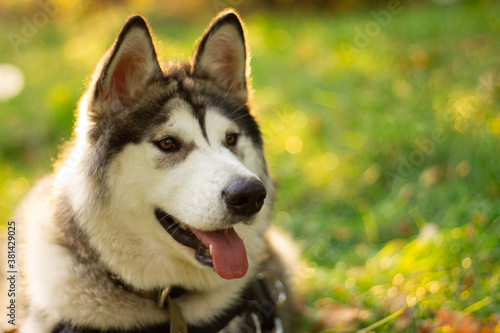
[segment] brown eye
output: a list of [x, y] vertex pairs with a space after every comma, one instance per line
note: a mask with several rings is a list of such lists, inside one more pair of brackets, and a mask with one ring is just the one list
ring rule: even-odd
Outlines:
[[161, 149], [165, 151], [169, 151], [170, 152], [178, 149], [178, 146], [175, 140], [171, 138], [166, 138], [162, 140], [157, 142], [157, 146]]
[[234, 133], [235, 134], [230, 134], [226, 135], [226, 144], [229, 146], [233, 146], [237, 144], [238, 138], [238, 134]]

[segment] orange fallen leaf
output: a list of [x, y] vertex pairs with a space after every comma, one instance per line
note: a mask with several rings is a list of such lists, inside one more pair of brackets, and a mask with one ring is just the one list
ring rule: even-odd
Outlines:
[[316, 320], [323, 330], [334, 329], [339, 333], [344, 332], [351, 332], [359, 328], [360, 321], [359, 318], [361, 311], [360, 309], [346, 306], [339, 304], [331, 304], [320, 308], [316, 316]]

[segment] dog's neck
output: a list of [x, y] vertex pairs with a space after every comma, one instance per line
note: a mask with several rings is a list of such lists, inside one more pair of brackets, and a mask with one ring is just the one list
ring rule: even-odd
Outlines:
[[77, 220], [77, 216], [73, 209], [70, 201], [67, 195], [59, 194], [55, 199], [56, 202], [54, 215], [56, 223], [61, 235], [57, 241], [57, 243], [67, 248], [77, 261], [82, 262], [97, 263], [99, 260], [98, 255], [95, 249], [91, 247], [88, 237], [78, 224]]
[[108, 271], [108, 276], [113, 283], [114, 283], [116, 287], [124, 290], [134, 294], [142, 298], [148, 299], [152, 300], [156, 302], [160, 308], [165, 308], [165, 300], [166, 299], [162, 298], [163, 293], [167, 292], [169, 297], [173, 299], [180, 297], [189, 292], [196, 292], [194, 291], [189, 291], [179, 286], [171, 286], [167, 288], [162, 289], [144, 290], [139, 289], [129, 284], [118, 276]]

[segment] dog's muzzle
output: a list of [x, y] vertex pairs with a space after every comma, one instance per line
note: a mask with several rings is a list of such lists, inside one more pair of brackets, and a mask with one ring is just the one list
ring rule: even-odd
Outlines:
[[185, 223], [159, 208], [155, 209], [156, 218], [174, 240], [185, 246], [195, 249], [195, 257], [198, 262], [204, 265], [213, 267], [218, 275], [226, 279], [240, 278], [244, 276], [248, 269], [248, 260], [244, 242], [231, 225], [238, 223], [252, 223], [255, 219], [255, 215], [262, 209], [267, 192], [264, 186], [256, 177], [251, 178], [237, 178], [230, 181], [220, 193], [227, 210], [226, 217], [218, 228], [200, 230], [189, 225], [189, 220]]
[[267, 193], [267, 192], [263, 184], [257, 178], [237, 178], [230, 181], [222, 191], [222, 196], [227, 208], [230, 213], [239, 216], [250, 216], [259, 212], [263, 206]]

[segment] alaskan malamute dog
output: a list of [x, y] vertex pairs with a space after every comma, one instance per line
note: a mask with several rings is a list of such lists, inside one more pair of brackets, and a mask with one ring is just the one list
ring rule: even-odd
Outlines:
[[88, 89], [79, 104], [78, 117], [71, 146], [62, 155], [53, 176], [43, 180], [27, 195], [15, 218], [23, 240], [20, 273], [23, 310], [20, 333], [122, 332], [280, 332], [286, 329], [279, 318], [280, 306], [285, 297], [282, 283], [284, 268], [283, 261], [269, 240], [268, 224], [273, 198], [273, 187], [264, 158], [261, 132], [249, 109], [250, 88], [248, 54], [244, 28], [237, 14], [230, 10], [218, 15], [204, 33], [190, 62], [161, 64], [158, 60], [148, 25], [141, 16], [133, 16], [126, 21], [113, 46], [101, 59]]

